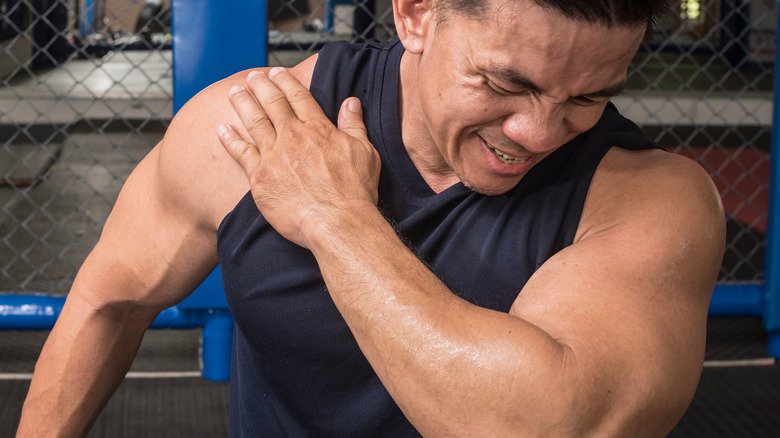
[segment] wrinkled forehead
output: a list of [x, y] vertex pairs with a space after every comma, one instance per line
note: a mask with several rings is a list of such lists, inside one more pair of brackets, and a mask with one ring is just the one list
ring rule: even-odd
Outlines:
[[[622, 6], [622, 2], [617, 2], [613, 7], [605, 4], [591, 5], [571, 0], [570, 3], [553, 0], [421, 0], [429, 6], [433, 6], [439, 17], [443, 19], [452, 18], [453, 15], [458, 15], [462, 18], [476, 19], [491, 23], [498, 17], [516, 14], [522, 14], [530, 9], [535, 9], [545, 12], [551, 16], [563, 20], [579, 21], [584, 24], [590, 24], [608, 27], [615, 26], [634, 26], [647, 29], [655, 18], [663, 15], [663, 7], [659, 4], [656, 11], [644, 7], [627, 14], [626, 10], [616, 11], [631, 6]], [[634, 24], [616, 24], [621, 22]], [[609, 10], [614, 7], [618, 10]]]
[[619, 81], [625, 73], [643, 38], [645, 25], [625, 26], [614, 26], [571, 19], [553, 10], [536, 6], [533, 2], [521, 0], [513, 1], [496, 0], [494, 8], [488, 12], [488, 18], [473, 18], [460, 14], [445, 26], [449, 44], [466, 46], [467, 57], [472, 60], [475, 68], [482, 69], [488, 64], [517, 68], [522, 75], [541, 83], [549, 79], [551, 88], [559, 88], [564, 81], [569, 84], [572, 92], [599, 84], [606, 86]]
[[555, 57], [573, 54], [573, 49], [585, 51], [585, 55], [596, 57], [608, 56], [613, 62], [616, 58], [633, 57], [643, 38], [647, 27], [645, 24], [631, 25], [614, 25], [571, 18], [552, 8], [539, 6], [534, 2], [527, 0], [485, 0], [486, 9], [479, 15], [456, 13], [446, 20], [445, 26], [459, 37], [479, 45], [488, 51], [503, 48], [515, 52], [521, 49], [531, 49]]

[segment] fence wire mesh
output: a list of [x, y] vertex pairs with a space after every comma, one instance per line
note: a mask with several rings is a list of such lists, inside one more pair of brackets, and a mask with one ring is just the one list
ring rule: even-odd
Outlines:
[[[127, 174], [161, 137], [171, 117], [171, 53], [170, 10], [168, 2], [132, 0], [0, 0], [0, 245], [0, 290], [60, 293], [67, 291], [79, 266], [97, 239], [104, 221]], [[673, 15], [648, 36], [629, 73], [629, 93], [614, 99], [619, 108], [665, 148], [694, 158], [710, 173], [722, 194], [729, 221], [728, 248], [720, 276], [723, 281], [761, 281], [767, 213], [773, 63], [776, 37], [773, 0], [684, 0], [677, 2]], [[269, 64], [290, 66], [316, 52], [326, 42], [336, 40], [390, 39], [395, 34], [390, 0], [272, 0], [268, 2], [269, 32]]]
[[775, 2], [771, 0], [735, 0], [703, 1], [683, 0], [678, 2], [675, 12], [647, 42], [636, 58], [629, 75], [630, 93], [621, 100], [620, 109], [644, 128], [657, 142], [671, 150], [694, 158], [710, 173], [721, 194], [728, 219], [727, 247], [720, 273], [720, 281], [755, 281], [763, 279], [763, 260], [767, 221], [771, 119], [776, 26]]
[[159, 139], [171, 117], [171, 89], [170, 22], [163, 4], [132, 1], [91, 2], [64, 0], [0, 0], [0, 189], [0, 290], [66, 293], [78, 268], [94, 244], [123, 182], [131, 170]]

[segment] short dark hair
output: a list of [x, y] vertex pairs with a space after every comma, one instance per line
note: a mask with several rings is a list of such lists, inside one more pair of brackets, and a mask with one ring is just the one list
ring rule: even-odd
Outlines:
[[[541, 7], [553, 10], [571, 19], [579, 21], [605, 25], [609, 27], [625, 25], [647, 25], [651, 27], [656, 25], [668, 14], [671, 1], [665, 0], [529, 0]], [[442, 12], [451, 11], [462, 12], [472, 16], [484, 17], [487, 11], [487, 0], [437, 0], [437, 6]]]

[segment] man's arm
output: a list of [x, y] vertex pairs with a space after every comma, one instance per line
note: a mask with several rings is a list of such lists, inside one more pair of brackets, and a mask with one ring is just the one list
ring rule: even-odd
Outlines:
[[283, 71], [270, 78], [261, 75], [247, 84], [263, 107], [259, 108], [246, 90], [234, 89], [230, 98], [257, 145], [257, 150], [228, 129], [222, 129], [222, 142], [247, 173], [259, 210], [285, 237], [313, 250], [329, 291], [370, 363], [405, 414], [424, 435], [661, 435], [669, 431], [689, 403], [698, 380], [703, 353], [707, 305], [722, 256], [725, 226], [717, 193], [703, 170], [687, 159], [658, 151], [632, 152], [614, 149], [603, 161], [592, 184], [575, 243], [550, 259], [528, 282], [508, 315], [478, 307], [459, 299], [407, 249], [374, 205], [375, 164], [359, 116], [342, 105], [338, 134], [323, 125], [299, 86]]
[[[135, 169], [126, 182], [106, 223], [98, 243], [82, 266], [67, 297], [65, 306], [41, 353], [24, 407], [18, 435], [36, 437], [56, 435], [73, 436], [84, 435], [126, 373], [138, 348], [144, 331], [160, 311], [178, 302], [191, 292], [216, 264], [216, 228], [224, 216], [249, 189], [245, 176], [225, 152], [214, 134], [217, 124], [237, 120], [226, 98], [226, 90], [234, 83], [243, 82], [246, 72], [242, 72], [215, 84], [198, 94], [177, 114], [164, 138]], [[315, 58], [310, 58], [295, 69], [300, 80], [308, 83]]]
[[[345, 209], [324, 220], [311, 245], [329, 290], [365, 354], [404, 413], [423, 434], [597, 436], [658, 436], [667, 434], [688, 406], [698, 381], [702, 361], [708, 300], [719, 265], [723, 242], [722, 215], [714, 193], [702, 173], [682, 158], [652, 157], [659, 170], [646, 167], [636, 175], [612, 182], [621, 188], [597, 196], [617, 201], [620, 192], [640, 198], [617, 206], [588, 207], [579, 240], [544, 264], [525, 286], [509, 315], [480, 308], [458, 298], [405, 247], [381, 216], [369, 209]], [[649, 190], [641, 182], [655, 186]]]
[[160, 166], [161, 149], [168, 147], [163, 143], [155, 148], [136, 168], [126, 182], [108, 219], [98, 243], [84, 262], [67, 297], [65, 306], [41, 353], [24, 407], [18, 434], [22, 436], [47, 436], [54, 435], [79, 436], [85, 433], [124, 376], [138, 348], [144, 331], [159, 311], [183, 298], [216, 263], [213, 240], [204, 228], [175, 213], [176, 205], [171, 199]]
[[[368, 358], [406, 414], [423, 433], [511, 434], [521, 432], [550, 435], [663, 435], [680, 418], [695, 389], [702, 361], [707, 303], [717, 269], [722, 246], [719, 211], [713, 196], [681, 189], [679, 184], [696, 184], [707, 190], [694, 172], [653, 188], [652, 199], [624, 204], [635, 211], [620, 218], [598, 218], [602, 224], [547, 262], [531, 279], [508, 315], [482, 309], [458, 299], [400, 243], [378, 215], [344, 210], [314, 242], [313, 248], [328, 287]], [[639, 175], [636, 180], [660, 182]], [[671, 200], [668, 193], [686, 193]], [[605, 206], [604, 213], [619, 211]], [[591, 206], [586, 214], [598, 214]]]

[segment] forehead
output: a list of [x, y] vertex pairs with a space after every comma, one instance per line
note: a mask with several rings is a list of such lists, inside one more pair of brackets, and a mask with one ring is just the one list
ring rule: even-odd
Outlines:
[[528, 0], [488, 0], [485, 14], [478, 18], [457, 14], [450, 26], [470, 53], [470, 58], [477, 67], [484, 67], [488, 64], [520, 69], [525, 76], [530, 76], [540, 81], [546, 78], [550, 80], [582, 81], [584, 86], [591, 81], [608, 82], [618, 80], [620, 75], [624, 75], [644, 35], [644, 26], [608, 26], [598, 23], [588, 23], [571, 19], [550, 8], [543, 8]]

